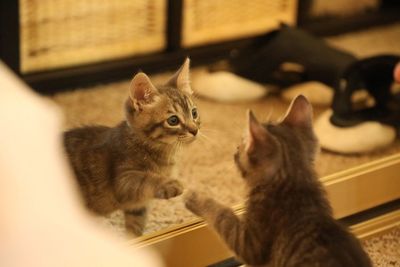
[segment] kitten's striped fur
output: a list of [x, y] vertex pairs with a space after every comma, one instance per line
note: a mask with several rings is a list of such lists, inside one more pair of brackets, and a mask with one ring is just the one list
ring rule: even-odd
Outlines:
[[[105, 215], [118, 209], [124, 209], [126, 228], [137, 235], [142, 234], [146, 217], [146, 205], [150, 199], [157, 198], [166, 199], [180, 195], [182, 191], [182, 184], [173, 178], [174, 157], [176, 151], [183, 144], [189, 143], [195, 139], [200, 123], [195, 104], [191, 98], [192, 93], [188, 84], [189, 60], [187, 59], [183, 65], [166, 85], [155, 87], [144, 73], [139, 73], [133, 78], [130, 88], [130, 95], [126, 101], [125, 106], [126, 119], [114, 127], [96, 126], [83, 127], [70, 130], [64, 134], [64, 142], [67, 154], [76, 176], [84, 199], [89, 209], [99, 214]], [[171, 116], [176, 116], [178, 125], [170, 125], [168, 121]]]
[[242, 218], [237, 217], [230, 208], [222, 205], [211, 199], [194, 192], [188, 193], [186, 197], [186, 205], [191, 211], [205, 219], [210, 226], [214, 228], [232, 251], [246, 264], [255, 266], [294, 267], [311, 267], [315, 266], [332, 267], [360, 267], [371, 266], [370, 260], [355, 237], [336, 221], [332, 216], [332, 210], [314, 170], [313, 164], [317, 149], [318, 143], [312, 128], [312, 109], [305, 97], [299, 96], [292, 103], [286, 116], [281, 123], [275, 124], [271, 123], [259, 124], [253, 115], [249, 112], [249, 128], [247, 136], [239, 147], [234, 159], [237, 165], [249, 187], [249, 196], [246, 205], [246, 211]]

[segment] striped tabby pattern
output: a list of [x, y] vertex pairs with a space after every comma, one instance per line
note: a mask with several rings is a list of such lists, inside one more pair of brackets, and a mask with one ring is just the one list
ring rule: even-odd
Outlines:
[[235, 155], [235, 162], [250, 190], [245, 213], [241, 218], [235, 215], [231, 209], [211, 199], [194, 192], [188, 193], [185, 197], [186, 207], [199, 216], [204, 218], [216, 231], [238, 258], [248, 265], [283, 267], [297, 266], [350, 267], [372, 266], [368, 257], [362, 249], [357, 239], [332, 217], [332, 211], [321, 184], [314, 171], [313, 164], [318, 147], [318, 143], [312, 129], [312, 109], [305, 97], [299, 96], [292, 103], [284, 119], [279, 123], [259, 124], [250, 111], [248, 132]]
[[147, 203], [153, 198], [167, 199], [180, 195], [183, 189], [179, 181], [173, 178], [174, 159], [177, 151], [181, 146], [194, 141], [200, 126], [200, 120], [195, 104], [191, 98], [192, 93], [189, 83], [189, 62], [188, 58], [178, 71], [165, 85], [156, 87], [151, 82], [147, 75], [139, 72], [133, 79], [130, 86], [129, 95], [125, 103], [126, 119], [114, 127], [96, 126], [81, 127], [67, 131], [64, 135], [64, 143], [68, 158], [72, 166], [87, 207], [95, 213], [104, 215], [119, 209], [124, 210], [126, 228], [137, 235], [141, 235], [145, 225]]

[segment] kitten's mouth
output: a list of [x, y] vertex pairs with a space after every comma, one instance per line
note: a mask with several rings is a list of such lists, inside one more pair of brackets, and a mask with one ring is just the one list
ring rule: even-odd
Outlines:
[[187, 144], [191, 143], [197, 138], [194, 136], [179, 136], [178, 138], [178, 142], [184, 143]]

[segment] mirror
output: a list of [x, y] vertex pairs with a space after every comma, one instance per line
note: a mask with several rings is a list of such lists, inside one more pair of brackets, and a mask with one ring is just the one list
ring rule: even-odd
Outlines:
[[[289, 103], [277, 96], [269, 95], [268, 97], [247, 103], [222, 103], [201, 98], [196, 99], [202, 122], [202, 127], [198, 139], [183, 151], [181, 159], [178, 164], [179, 176], [185, 187], [202, 191], [224, 203], [233, 205], [244, 202], [246, 190], [233, 161], [233, 154], [245, 128], [246, 122], [246, 109], [251, 108], [261, 121], [270, 118], [274, 121], [284, 114]], [[122, 81], [110, 84], [96, 86], [90, 89], [78, 90], [55, 95], [52, 99], [61, 106], [65, 113], [65, 129], [87, 124], [116, 125], [123, 117], [123, 104], [128, 94], [129, 81]], [[329, 41], [336, 46], [349, 50], [358, 56], [363, 57], [374, 54], [395, 53], [400, 54], [399, 37], [395, 29], [387, 27], [383, 37], [381, 28], [330, 38]], [[154, 200], [151, 205], [145, 233], [153, 233], [197, 218], [184, 208], [182, 196], [168, 200]], [[400, 151], [400, 142], [396, 141], [390, 146], [376, 152], [358, 155], [344, 155], [321, 151], [316, 163], [317, 172], [321, 177], [341, 171], [396, 153]], [[124, 225], [121, 213], [115, 213], [102, 222], [120, 234], [124, 232]], [[163, 83], [170, 74], [152, 75], [152, 80], [155, 84]], [[314, 106], [315, 117], [322, 113], [327, 107]], [[379, 43], [375, 40], [387, 39]], [[359, 138], [368, 138], [367, 135]]]

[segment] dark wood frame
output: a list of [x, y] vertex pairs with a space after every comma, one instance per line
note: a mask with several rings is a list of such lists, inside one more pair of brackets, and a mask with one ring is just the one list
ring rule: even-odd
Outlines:
[[20, 65], [19, 38], [19, 1], [5, 0], [1, 0], [0, 3], [0, 59], [4, 61], [12, 70], [19, 74]]
[[[252, 42], [251, 38], [232, 41], [187, 49], [181, 47], [181, 33], [183, 0], [169, 0], [167, 11], [167, 46], [164, 51], [142, 56], [136, 56], [123, 59], [54, 70], [24, 74], [20, 73], [19, 28], [19, 0], [1, 0], [0, 5], [0, 58], [26, 82], [33, 88], [42, 93], [53, 93], [69, 88], [86, 86], [101, 82], [108, 82], [116, 80], [129, 78], [134, 72], [141, 70], [151, 73], [176, 68], [186, 56], [190, 56], [195, 65], [209, 63], [225, 57], [229, 54], [231, 50], [240, 48], [248, 45]], [[319, 35], [330, 35], [358, 29], [368, 26], [392, 22], [400, 19], [400, 7], [396, 0], [384, 0], [384, 5], [380, 11], [351, 18], [342, 19], [326, 18], [315, 20], [306, 20], [307, 0], [299, 0], [299, 7], [298, 18], [299, 26]]]
[[332, 17], [310, 18], [308, 11], [312, 0], [299, 0], [298, 24], [304, 29], [320, 36], [330, 36], [359, 30], [364, 28], [392, 23], [400, 20], [400, 2], [397, 0], [382, 0], [381, 6], [379, 10], [375, 12], [367, 12], [356, 16], [337, 18], [339, 17]]

